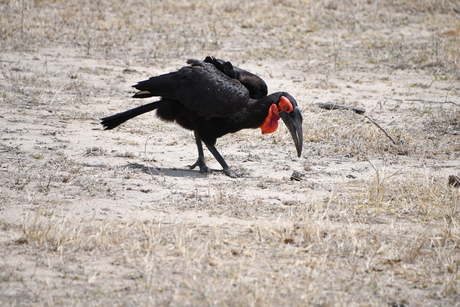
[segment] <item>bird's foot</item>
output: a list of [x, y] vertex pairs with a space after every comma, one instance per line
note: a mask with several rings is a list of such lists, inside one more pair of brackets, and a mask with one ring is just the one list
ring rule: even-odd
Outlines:
[[223, 172], [228, 176], [232, 178], [235, 178], [242, 177], [242, 175], [239, 175], [237, 174], [229, 168], [225, 169], [223, 169]]
[[[191, 169], [196, 169], [194, 168], [199, 167], [200, 169], [200, 173], [206, 174], [210, 174], [212, 171], [201, 159], [199, 159], [192, 165], [187, 166]], [[229, 168], [224, 168], [222, 171], [223, 173], [232, 178], [235, 178], [242, 177], [242, 175], [239, 175]]]
[[200, 169], [200, 173], [210, 173], [211, 169], [200, 159], [199, 159], [192, 165], [187, 166], [191, 169], [195, 169], [198, 166]]

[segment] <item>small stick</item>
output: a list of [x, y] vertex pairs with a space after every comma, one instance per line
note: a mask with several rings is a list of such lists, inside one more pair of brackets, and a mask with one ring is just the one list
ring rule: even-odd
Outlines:
[[369, 117], [370, 116], [365, 115], [364, 117], [368, 119], [384, 132], [389, 139], [396, 145], [398, 145], [398, 144], [386, 130], [382, 128], [379, 124]]
[[[357, 113], [358, 114], [364, 114], [366, 109], [354, 107], [336, 104], [334, 103], [317, 103], [316, 105], [321, 108], [328, 109], [328, 110], [341, 109], [346, 109], [351, 110]], [[384, 129], [376, 122], [373, 119], [366, 115], [363, 116], [368, 119], [373, 123], [386, 134], [386, 135], [395, 145], [399, 145], [398, 144], [388, 132]]]
[[344, 109], [351, 110], [358, 114], [364, 114], [366, 110], [362, 108], [353, 107], [349, 106], [341, 105], [333, 103], [317, 103], [317, 106], [321, 108], [330, 110], [339, 109]]

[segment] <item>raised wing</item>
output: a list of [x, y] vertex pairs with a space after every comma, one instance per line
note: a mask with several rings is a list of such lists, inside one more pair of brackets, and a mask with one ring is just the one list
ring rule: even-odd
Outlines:
[[[215, 58], [211, 56], [207, 56], [204, 61], [204, 62], [213, 64], [216, 68], [231, 78], [236, 79], [245, 86], [248, 90], [252, 99], [259, 99], [268, 95], [268, 88], [264, 80], [258, 76], [248, 71], [232, 65], [231, 62]], [[191, 61], [198, 61], [196, 60], [189, 60], [188, 63], [191, 64]]]
[[215, 117], [227, 117], [241, 110], [249, 103], [250, 99], [249, 91], [237, 80], [231, 78], [219, 70], [212, 64], [207, 63], [196, 60], [188, 61], [192, 66], [186, 66], [180, 69], [172, 78], [177, 99], [191, 111], [207, 119]]

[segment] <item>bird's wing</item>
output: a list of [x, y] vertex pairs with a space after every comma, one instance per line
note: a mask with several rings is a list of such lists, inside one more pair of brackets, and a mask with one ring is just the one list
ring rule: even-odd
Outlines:
[[[264, 80], [258, 76], [248, 71], [232, 65], [231, 62], [215, 58], [211, 56], [207, 56], [204, 61], [204, 62], [213, 64], [216, 68], [228, 76], [233, 79], [237, 79], [243, 86], [247, 88], [249, 92], [252, 99], [259, 99], [268, 95], [268, 88]], [[186, 63], [192, 64], [201, 61], [195, 60], [190, 60]]]
[[242, 109], [246, 106], [250, 99], [248, 90], [238, 81], [229, 77], [217, 69], [214, 65], [198, 61], [190, 62], [191, 66], [182, 67], [173, 78], [174, 85], [178, 100], [190, 110], [207, 119], [215, 117], [227, 117]]
[[246, 70], [237, 67], [233, 67], [239, 81], [247, 88], [250, 93], [251, 98], [255, 99], [259, 99], [268, 95], [268, 89], [267, 85], [263, 79], [256, 75]]
[[[209, 63], [212, 64], [219, 70], [228, 76], [233, 79], [238, 79], [238, 76], [235, 70], [236, 67], [233, 66], [231, 62], [222, 60], [221, 59], [217, 59], [211, 56], [207, 56], [204, 60], [203, 62]], [[188, 62], [194, 60], [190, 60], [186, 63], [190, 63]]]

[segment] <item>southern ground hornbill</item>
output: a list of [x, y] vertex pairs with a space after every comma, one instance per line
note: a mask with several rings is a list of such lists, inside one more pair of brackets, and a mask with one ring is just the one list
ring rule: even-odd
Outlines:
[[261, 128], [263, 134], [274, 132], [277, 128], [279, 118], [283, 120], [291, 134], [295, 144], [298, 156], [301, 155], [303, 139], [302, 132], [302, 116], [295, 100], [291, 95], [285, 92], [279, 92], [268, 95], [265, 82], [260, 78], [227, 62], [208, 57], [205, 61], [193, 60], [186, 61], [191, 65], [183, 67], [177, 71], [150, 78], [133, 86], [139, 91], [132, 97], [141, 98], [160, 96], [160, 100], [120, 113], [103, 118], [101, 122], [105, 130], [112, 129], [134, 117], [156, 109], [159, 117], [166, 121], [174, 121], [184, 128], [194, 131], [198, 153], [198, 159], [190, 168], [200, 167], [200, 172], [204, 173], [210, 170], [205, 163], [202, 145], [202, 141], [221, 165], [225, 174], [232, 178], [239, 177], [236, 173], [232, 171], [215, 147], [216, 139], [228, 133], [233, 133], [246, 128]]

